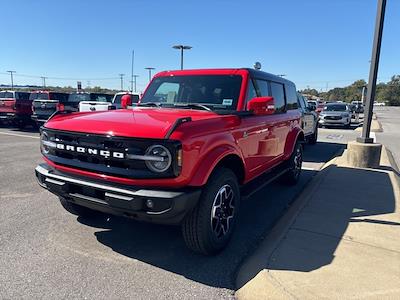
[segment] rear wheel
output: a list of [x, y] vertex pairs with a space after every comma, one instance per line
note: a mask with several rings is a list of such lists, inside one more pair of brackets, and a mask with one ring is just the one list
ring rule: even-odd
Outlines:
[[187, 215], [182, 224], [183, 237], [188, 248], [195, 252], [207, 255], [215, 254], [223, 249], [230, 240], [236, 220], [240, 202], [240, 192], [236, 176], [230, 169], [222, 168], [218, 168], [212, 175], [204, 188], [199, 202], [192, 212]]
[[303, 149], [302, 144], [298, 141], [297, 141], [293, 152], [289, 160], [288, 161], [289, 169], [287, 173], [285, 173], [284, 177], [284, 181], [288, 184], [293, 185], [297, 183], [299, 179], [301, 172], [303, 157]]
[[65, 198], [59, 197], [60, 202], [64, 209], [70, 213], [81, 217], [84, 218], [89, 218], [97, 216], [101, 214], [101, 213], [91, 209], [81, 206], [66, 200]]

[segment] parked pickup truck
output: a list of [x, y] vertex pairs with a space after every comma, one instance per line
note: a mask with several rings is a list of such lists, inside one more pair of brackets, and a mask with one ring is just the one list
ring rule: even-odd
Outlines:
[[135, 92], [120, 92], [115, 94], [113, 100], [112, 99], [112, 104], [118, 109], [122, 108], [121, 103], [122, 96], [126, 95], [127, 94], [131, 95], [132, 106], [133, 105], [137, 105], [140, 99], [140, 94]]
[[66, 210], [83, 218], [92, 216], [97, 212], [124, 216], [148, 222], [168, 224], [180, 224], [185, 242], [193, 251], [209, 255], [224, 249], [232, 235], [240, 207], [241, 191], [248, 183], [266, 173], [279, 171], [287, 183], [296, 184], [301, 173], [304, 136], [301, 126], [296, 87], [292, 82], [277, 76], [253, 69], [204, 69], [200, 70], [167, 71], [159, 73], [152, 79], [138, 105], [132, 109], [112, 110], [94, 113], [57, 113], [41, 128], [41, 150], [45, 162], [37, 166], [35, 170], [39, 185], [58, 196], [62, 205]]
[[50, 116], [56, 111], [63, 110], [65, 109], [65, 105], [67, 105], [69, 94], [67, 93], [63, 93], [48, 91], [35, 91], [31, 93], [29, 98], [32, 102], [32, 109], [33, 113], [31, 117], [39, 126], [45, 123]]
[[101, 111], [108, 110], [111, 108], [112, 104], [112, 100], [113, 96], [111, 94], [107, 94], [91, 93], [93, 94], [88, 94], [90, 101], [89, 99], [82, 101], [79, 102], [79, 110], [80, 112], [91, 111]]
[[31, 119], [32, 111], [32, 102], [29, 98], [30, 92], [8, 91], [0, 91], [0, 122], [5, 123], [11, 124], [22, 128], [27, 125], [32, 123]]

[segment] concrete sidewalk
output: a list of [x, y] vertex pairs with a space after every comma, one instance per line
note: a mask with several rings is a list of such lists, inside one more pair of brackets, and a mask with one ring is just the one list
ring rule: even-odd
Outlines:
[[343, 156], [332, 161], [316, 176], [283, 218], [279, 221], [270, 234], [250, 259], [245, 262], [238, 272], [236, 297], [240, 300], [255, 299], [318, 299], [322, 298], [337, 299], [360, 298], [383, 299], [400, 299], [400, 181], [394, 167], [390, 163], [387, 151], [383, 147], [380, 169], [362, 169], [350, 168], [346, 166], [345, 152]]

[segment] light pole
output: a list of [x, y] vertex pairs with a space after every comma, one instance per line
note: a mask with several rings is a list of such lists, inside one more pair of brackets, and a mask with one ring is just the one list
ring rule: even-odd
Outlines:
[[119, 74], [120, 79], [121, 91], [123, 90], [123, 76], [126, 74]]
[[181, 70], [183, 70], [183, 54], [184, 50], [189, 50], [193, 47], [185, 45], [184, 45], [175, 45], [171, 48], [176, 49], [177, 49], [181, 51]]
[[154, 67], [147, 67], [144, 69], [148, 70], [149, 74], [149, 83], [151, 80], [151, 74], [152, 70], [156, 70], [155, 69]]
[[373, 45], [370, 68], [368, 85], [367, 90], [366, 105], [366, 112], [364, 118], [363, 128], [361, 137], [357, 137], [357, 142], [364, 143], [373, 143], [374, 139], [370, 137], [371, 122], [372, 122], [373, 105], [375, 97], [377, 76], [379, 64], [380, 52], [382, 36], [384, 21], [385, 14], [386, 0], [378, 0], [377, 14], [376, 17], [375, 29]]
[[13, 83], [14, 85], [13, 80], [13, 73], [16, 73], [16, 71], [12, 71], [10, 70], [6, 72], [10, 73], [11, 79], [11, 89], [13, 89]]
[[42, 76], [41, 76], [43, 89], [44, 88], [46, 87], [46, 78], [48, 77]]
[[133, 76], [134, 64], [134, 50], [132, 50], [132, 55], [131, 70], [131, 92], [133, 92], [133, 80], [134, 74]]
[[134, 86], [134, 92], [136, 92], [137, 78], [138, 77], [140, 76], [138, 75], [133, 75], [131, 76], [135, 79], [133, 80]]

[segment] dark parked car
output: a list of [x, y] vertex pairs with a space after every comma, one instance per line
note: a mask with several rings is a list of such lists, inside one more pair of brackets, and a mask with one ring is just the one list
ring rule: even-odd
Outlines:
[[315, 111], [316, 107], [311, 104], [309, 104], [304, 96], [299, 93], [298, 94], [298, 100], [299, 104], [302, 114], [301, 123], [304, 133], [306, 141], [310, 144], [316, 144], [318, 137], [318, 115]]
[[0, 91], [0, 120], [2, 123], [6, 123], [14, 125], [22, 128], [31, 123], [32, 107], [32, 102], [29, 98], [30, 92], [8, 91]]
[[63, 93], [47, 91], [36, 91], [31, 93], [30, 98], [33, 102], [32, 103], [32, 109], [33, 111], [32, 118], [38, 125], [42, 125], [54, 112], [59, 110], [63, 110], [67, 102], [69, 94], [67, 93]]
[[[44, 92], [45, 93], [49, 93], [49, 96], [45, 95], [40, 95], [40, 97], [45, 98], [51, 98], [44, 101], [39, 99], [35, 104], [34, 108], [35, 112], [34, 118], [40, 125], [47, 121], [47, 119], [57, 111], [64, 111], [79, 112], [79, 103], [82, 101], [96, 101], [100, 98], [105, 99], [111, 101], [113, 95], [101, 93], [95, 93], [77, 92], [69, 94], [62, 93]], [[55, 100], [50, 100], [53, 98]]]

